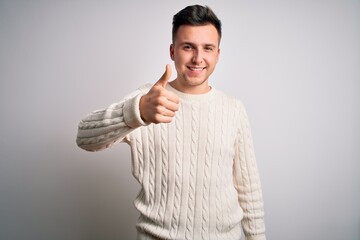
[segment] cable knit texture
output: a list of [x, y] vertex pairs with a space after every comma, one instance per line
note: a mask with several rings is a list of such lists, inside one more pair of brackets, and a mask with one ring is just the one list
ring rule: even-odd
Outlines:
[[167, 89], [180, 97], [180, 108], [172, 122], [168, 124], [147, 124], [140, 118], [139, 103], [140, 97], [148, 92], [151, 86], [148, 84], [126, 97], [119, 103], [112, 104], [108, 108], [92, 112], [79, 123], [77, 143], [81, 148], [90, 151], [102, 150], [120, 141], [128, 143], [131, 147], [132, 159], [132, 174], [141, 185], [141, 189], [134, 203], [141, 216], [136, 226], [140, 232], [140, 239], [145, 239], [220, 240], [239, 240], [241, 235], [241, 225], [247, 240], [265, 240], [265, 230], [263, 204], [260, 181], [254, 153], [251, 131], [245, 109], [241, 102], [213, 88], [208, 93], [197, 95], [185, 94], [174, 89], [168, 84]]

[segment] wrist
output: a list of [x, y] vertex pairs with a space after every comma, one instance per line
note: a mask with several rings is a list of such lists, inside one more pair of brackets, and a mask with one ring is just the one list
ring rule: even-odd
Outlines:
[[141, 94], [138, 95], [125, 101], [124, 104], [123, 111], [124, 121], [126, 125], [132, 128], [148, 125], [148, 123], [144, 121], [141, 117], [140, 108], [140, 100], [142, 96]]
[[141, 119], [145, 122], [148, 122], [145, 117], [144, 110], [145, 110], [144, 103], [146, 101], [145, 97], [146, 99], [146, 95], [144, 95], [140, 97], [139, 104], [139, 110]]

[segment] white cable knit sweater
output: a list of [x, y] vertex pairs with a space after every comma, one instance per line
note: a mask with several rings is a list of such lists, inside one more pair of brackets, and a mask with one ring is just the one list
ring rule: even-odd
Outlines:
[[264, 212], [260, 181], [254, 154], [248, 119], [244, 108], [241, 102], [213, 88], [207, 94], [195, 95], [185, 94], [174, 89], [168, 84], [167, 89], [177, 94], [180, 99], [180, 106], [173, 121], [167, 124], [147, 124], [142, 121], [139, 110], [139, 98], [148, 92], [152, 85], [146, 85], [127, 97], [119, 103], [112, 104], [106, 109], [93, 112], [80, 122], [78, 131], [77, 144], [85, 150], [94, 151], [104, 149], [119, 141], [124, 141], [130, 145], [132, 156], [132, 173], [141, 185], [141, 190], [134, 203], [141, 215], [137, 227], [140, 231], [160, 239], [240, 240], [242, 226], [247, 240], [265, 240]]

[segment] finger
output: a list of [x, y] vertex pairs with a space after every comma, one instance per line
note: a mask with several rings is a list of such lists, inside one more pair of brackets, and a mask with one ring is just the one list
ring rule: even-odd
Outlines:
[[163, 93], [164, 95], [162, 96], [165, 96], [168, 100], [177, 104], [179, 103], [179, 97], [174, 93], [170, 91], [167, 91]]
[[172, 121], [173, 117], [165, 116], [159, 116], [159, 120], [158, 123], [170, 123]]
[[168, 123], [172, 121], [173, 117], [169, 116], [166, 116], [162, 114], [159, 113], [154, 116], [154, 120], [152, 122], [156, 124], [161, 123]]
[[166, 101], [163, 106], [167, 109], [173, 112], [178, 111], [179, 105], [179, 104], [169, 101]]
[[170, 64], [167, 64], [166, 67], [166, 69], [164, 73], [160, 79], [156, 82], [156, 84], [162, 86], [164, 89], [166, 85], [171, 76], [171, 68]]
[[165, 117], [174, 117], [175, 116], [175, 112], [171, 110], [167, 109], [164, 109], [161, 115]]
[[166, 103], [161, 105], [157, 106], [155, 111], [156, 111], [155, 115], [168, 116], [173, 117], [175, 115], [175, 111], [170, 108], [176, 109], [176, 106], [174, 107], [171, 102], [167, 101]]

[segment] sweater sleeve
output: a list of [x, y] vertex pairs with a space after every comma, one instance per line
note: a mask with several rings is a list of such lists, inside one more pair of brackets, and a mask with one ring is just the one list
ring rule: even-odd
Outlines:
[[238, 201], [244, 213], [242, 224], [243, 230], [245, 234], [246, 240], [266, 240], [265, 234], [264, 211], [263, 200], [259, 174], [254, 153], [252, 137], [248, 119], [244, 106], [239, 102], [239, 125], [237, 133], [237, 139], [235, 145], [235, 155], [233, 173], [234, 184], [238, 194]]
[[113, 103], [108, 107], [104, 109], [94, 111], [81, 120], [78, 126], [78, 131], [76, 141], [77, 145], [81, 148], [88, 151], [98, 151], [110, 147], [116, 142], [123, 141], [129, 133], [130, 133], [138, 127], [147, 125], [140, 116], [139, 103], [141, 96], [145, 94], [149, 90], [149, 86], [145, 84], [145, 86], [130, 94], [121, 101], [117, 103]]

